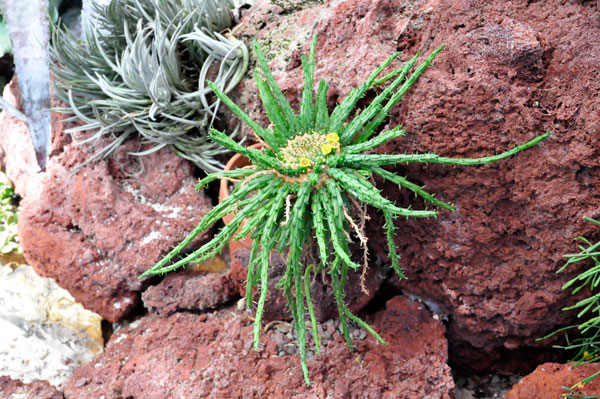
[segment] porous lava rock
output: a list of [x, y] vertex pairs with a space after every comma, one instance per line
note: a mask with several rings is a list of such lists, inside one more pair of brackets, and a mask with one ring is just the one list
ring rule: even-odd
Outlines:
[[36, 380], [26, 384], [18, 380], [14, 380], [7, 376], [0, 376], [0, 399], [64, 399], [64, 395], [61, 392], [57, 390], [46, 381], [42, 380]]
[[536, 399], [565, 398], [569, 392], [561, 387], [566, 387], [571, 388], [581, 396], [577, 396], [571, 392], [572, 397], [591, 397], [600, 393], [600, 379], [597, 378], [586, 384], [577, 384], [582, 380], [600, 371], [600, 365], [597, 363], [588, 364], [575, 367], [571, 364], [544, 363], [537, 367], [534, 372], [525, 377], [510, 390], [506, 395], [506, 399]]
[[[404, 51], [399, 60], [405, 61], [418, 51], [426, 55], [444, 43], [445, 49], [394, 110], [384, 130], [403, 123], [408, 134], [376, 150], [382, 153], [434, 152], [447, 157], [480, 157], [505, 151], [549, 130], [553, 135], [539, 145], [502, 162], [476, 167], [448, 167], [437, 165], [397, 165], [397, 171], [445, 201], [455, 203], [456, 211], [441, 211], [437, 219], [397, 220], [396, 242], [408, 280], [389, 279], [396, 288], [420, 297], [439, 312], [450, 316], [448, 336], [457, 363], [480, 370], [530, 370], [541, 354], [536, 348], [552, 345], [550, 341], [535, 342], [540, 337], [575, 318], [573, 313], [559, 311], [572, 301], [560, 287], [579, 270], [575, 268], [557, 276], [555, 272], [564, 263], [563, 255], [577, 250], [571, 239], [582, 234], [592, 239], [600, 237], [592, 224], [583, 221], [583, 216], [600, 217], [600, 151], [600, 59], [600, 13], [594, 2], [534, 1], [523, 0], [507, 2], [432, 0], [400, 0], [297, 2], [288, 6], [285, 2], [260, 0], [255, 11], [244, 18], [238, 33], [241, 38], [256, 37], [265, 51], [277, 81], [296, 109], [304, 86], [299, 54], [306, 53], [313, 35], [318, 33], [316, 79], [325, 78], [330, 85], [328, 100], [331, 105], [342, 100], [352, 88], [362, 83], [372, 69], [395, 51]], [[256, 119], [267, 125], [252, 78], [240, 84], [235, 100]], [[383, 223], [372, 211], [368, 234], [373, 255], [387, 260]], [[422, 209], [427, 205], [389, 183], [379, 182], [379, 188], [399, 205]], [[364, 107], [380, 89], [373, 89], [358, 105]], [[518, 350], [526, 357], [515, 356]]]
[[222, 398], [227, 399], [268, 397], [272, 399], [283, 398], [310, 399], [331, 398], [450, 398], [454, 387], [446, 362], [447, 346], [444, 336], [444, 326], [432, 316], [423, 306], [404, 297], [395, 297], [387, 303], [387, 307], [375, 315], [373, 325], [389, 343], [386, 347], [379, 344], [371, 337], [355, 343], [355, 352], [349, 351], [341, 335], [334, 333], [334, 340], [322, 349], [322, 353], [309, 359], [308, 364], [312, 384], [309, 388], [304, 383], [297, 355], [277, 356], [274, 330], [262, 333], [260, 352], [252, 350], [252, 322], [246, 314], [224, 309], [217, 313], [200, 315], [180, 312], [167, 317], [147, 316], [114, 334], [107, 346], [106, 351], [91, 363], [78, 369], [65, 385], [65, 397], [69, 399], [118, 399]]
[[[15, 184], [16, 191], [23, 197], [19, 219], [19, 238], [26, 260], [42, 276], [51, 277], [86, 307], [112, 322], [120, 320], [134, 308], [144, 285], [137, 277], [161, 258], [167, 250], [182, 240], [195, 226], [211, 206], [210, 200], [205, 194], [196, 192], [193, 166], [165, 148], [140, 159], [128, 156], [127, 152], [141, 150], [138, 140], [127, 141], [115, 156], [99, 160], [77, 168], [90, 157], [84, 147], [69, 143], [60, 124], [53, 124], [53, 151], [46, 170], [39, 173], [26, 124], [3, 112], [0, 116], [0, 145], [2, 151], [0, 163], [6, 166], [7, 174]], [[5, 98], [18, 105], [18, 94], [14, 81], [5, 91]], [[209, 235], [207, 231], [197, 239], [196, 245]]]
[[162, 315], [169, 315], [179, 311], [194, 311], [198, 312], [215, 309], [239, 296], [239, 291], [237, 285], [228, 273], [211, 273], [201, 272], [199, 273], [173, 273], [166, 276], [159, 284], [147, 288], [142, 295], [143, 304], [150, 312]]

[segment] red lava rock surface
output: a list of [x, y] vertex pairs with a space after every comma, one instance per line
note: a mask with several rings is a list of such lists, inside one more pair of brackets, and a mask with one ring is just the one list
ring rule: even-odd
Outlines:
[[14, 380], [6, 376], [0, 376], [0, 399], [64, 399], [63, 394], [55, 389], [55, 388], [46, 381], [37, 380], [27, 384], [17, 380]]
[[[593, 225], [584, 221], [583, 216], [600, 217], [600, 169], [598, 161], [600, 142], [600, 40], [600, 13], [594, 2], [524, 1], [503, 2], [432, 0], [422, 1], [380, 0], [369, 1], [352, 0], [285, 8], [282, 2], [259, 1], [256, 10], [242, 21], [239, 37], [256, 36], [266, 53], [275, 76], [293, 106], [297, 106], [303, 84], [300, 54], [307, 51], [313, 34], [318, 33], [316, 76], [330, 82], [328, 98], [332, 106], [366, 78], [372, 69], [394, 52], [401, 49], [403, 62], [419, 51], [426, 55], [444, 43], [445, 48], [392, 114], [388, 127], [404, 124], [408, 134], [377, 150], [383, 153], [435, 152], [448, 157], [479, 157], [502, 152], [551, 130], [552, 136], [541, 144], [500, 163], [474, 167], [446, 167], [438, 165], [398, 165], [398, 171], [442, 199], [456, 204], [457, 211], [441, 211], [437, 219], [397, 220], [397, 241], [408, 280], [390, 279], [397, 288], [419, 296], [451, 316], [448, 334], [457, 362], [479, 369], [530, 369], [540, 355], [534, 347], [550, 346], [550, 341], [534, 341], [575, 316], [559, 310], [573, 300], [560, 288], [577, 269], [556, 276], [555, 272], [564, 262], [562, 255], [576, 250], [572, 238], [581, 235], [598, 237]], [[242, 81], [235, 100], [266, 126], [252, 78]], [[372, 215], [370, 237], [372, 252], [385, 259], [387, 251], [380, 220]], [[380, 182], [383, 192], [402, 206], [425, 207], [410, 194]], [[514, 355], [520, 349], [529, 351], [525, 359]], [[368, 93], [365, 103], [376, 93]]]
[[[579, 382], [597, 372], [600, 371], [600, 363], [589, 364], [571, 368], [572, 364], [545, 363], [537, 367], [535, 371], [524, 378], [507, 393], [506, 399], [560, 399], [564, 398], [568, 391], [562, 389], [563, 386], [571, 388]], [[587, 384], [573, 388], [579, 395], [587, 397], [600, 394], [600, 379], [596, 379]], [[579, 397], [572, 393], [572, 397]]]
[[374, 316], [373, 325], [388, 342], [387, 346], [378, 345], [372, 337], [355, 342], [355, 352], [350, 352], [338, 333], [320, 355], [307, 360], [312, 384], [309, 388], [304, 384], [297, 355], [278, 357], [274, 352], [276, 344], [273, 330], [263, 334], [260, 353], [252, 350], [252, 322], [245, 314], [224, 309], [218, 313], [198, 315], [180, 312], [168, 317], [147, 316], [114, 334], [103, 353], [91, 363], [78, 369], [65, 385], [65, 397], [69, 399], [96, 399], [104, 395], [105, 399], [127, 398], [132, 399], [207, 398], [304, 398], [450, 398], [454, 385], [446, 364], [447, 350], [443, 324], [433, 319], [424, 306], [402, 297], [395, 297], [387, 303], [387, 308]]
[[[89, 159], [81, 146], [67, 143], [60, 125], [55, 124], [53, 152], [46, 171], [38, 174], [27, 126], [4, 112], [0, 116], [0, 144], [4, 156], [0, 160], [15, 185], [16, 191], [23, 196], [19, 218], [19, 235], [26, 261], [41, 275], [53, 278], [87, 308], [96, 312], [111, 322], [119, 321], [135, 307], [144, 284], [136, 277], [156, 262], [166, 251], [184, 238], [211, 206], [210, 200], [205, 194], [196, 192], [192, 165], [165, 148], [146, 157], [141, 161], [127, 156], [125, 152], [140, 150], [138, 142], [128, 141], [114, 158], [106, 158], [74, 170], [76, 166]], [[14, 82], [4, 93], [10, 94], [15, 88]], [[208, 236], [208, 232], [198, 238], [198, 242]]]
[[166, 276], [159, 284], [147, 288], [142, 295], [143, 304], [150, 312], [162, 315], [169, 315], [179, 311], [203, 311], [217, 308], [238, 296], [239, 292], [237, 285], [228, 273], [173, 273]]

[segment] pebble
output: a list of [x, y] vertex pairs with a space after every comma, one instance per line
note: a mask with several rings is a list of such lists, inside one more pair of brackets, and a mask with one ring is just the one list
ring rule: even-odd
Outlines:
[[[280, 322], [276, 322], [270, 330], [271, 338], [276, 343], [276, 352], [278, 356], [295, 355], [298, 351], [297, 335], [293, 323]], [[317, 323], [317, 330], [319, 337], [320, 346], [323, 348], [327, 347], [329, 343], [333, 341], [335, 335], [344, 335], [339, 320], [330, 319], [323, 323]], [[313, 330], [307, 319], [306, 343], [307, 353], [307, 359], [315, 355]], [[368, 331], [355, 327], [351, 322], [348, 325], [349, 334], [353, 340], [363, 340], [368, 336]]]
[[276, 344], [278, 345], [282, 345], [285, 341], [285, 335], [280, 332], [275, 332], [273, 335], [273, 339]]
[[276, 330], [280, 332], [285, 334], [287, 333], [291, 333], [291, 325], [286, 323], [278, 323], [275, 327]]
[[327, 326], [327, 332], [330, 334], [334, 334], [336, 329], [334, 325], [332, 324]]
[[291, 344], [285, 344], [283, 347], [285, 352], [290, 355], [295, 354], [297, 351], [297, 349], [295, 345]]
[[236, 305], [236, 309], [239, 311], [243, 311], [245, 308], [246, 302], [245, 298], [241, 298], [237, 301]]

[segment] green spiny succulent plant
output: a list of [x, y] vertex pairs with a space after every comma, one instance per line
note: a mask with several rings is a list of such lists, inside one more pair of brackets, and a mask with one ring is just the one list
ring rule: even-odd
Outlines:
[[70, 129], [66, 132], [75, 133], [94, 130], [84, 138], [76, 136], [81, 143], [96, 143], [103, 137], [114, 137], [110, 143], [97, 151], [90, 161], [115, 151], [130, 135], [139, 133], [145, 142], [153, 145], [150, 149], [136, 154], [143, 155], [167, 146], [207, 171], [221, 170], [223, 166], [216, 157], [228, 151], [207, 138], [208, 128], [216, 117], [218, 103], [209, 99], [211, 91], [204, 83], [209, 76], [222, 91], [227, 92], [237, 84], [247, 70], [248, 54], [245, 45], [229, 35], [218, 34], [233, 25], [228, 8], [234, 6], [230, 0], [113, 0], [106, 7], [99, 9], [95, 29], [85, 29], [81, 40], [65, 29], [54, 29], [51, 53], [54, 59], [55, 89], [57, 97], [70, 106], [58, 110], [72, 115], [67, 121], [83, 121], [84, 125]]
[[[349, 272], [362, 267], [352, 258], [348, 242], [350, 234], [357, 236], [366, 251], [366, 236], [357, 217], [365, 217], [365, 204], [383, 213], [391, 266], [401, 278], [405, 278], [400, 266], [395, 244], [394, 220], [397, 216], [412, 217], [431, 217], [438, 213], [432, 210], [417, 210], [398, 207], [375, 187], [369, 177], [378, 176], [411, 191], [434, 205], [447, 209], [455, 209], [449, 204], [438, 200], [417, 185], [382, 167], [402, 163], [435, 163], [457, 165], [479, 165], [501, 160], [537, 144], [550, 134], [545, 134], [502, 154], [476, 159], [454, 159], [432, 154], [374, 154], [368, 152], [391, 140], [403, 136], [406, 131], [400, 126], [378, 133], [378, 128], [392, 109], [431, 63], [442, 47], [438, 48], [412, 73], [418, 54], [401, 67], [378, 80], [378, 75], [400, 55], [395, 53], [373, 71], [364, 83], [353, 91], [329, 113], [326, 101], [327, 83], [321, 79], [314, 96], [313, 76], [315, 67], [314, 56], [317, 40], [315, 36], [308, 57], [301, 56], [305, 82], [299, 114], [295, 114], [276, 83], [262, 51], [255, 41], [254, 46], [264, 80], [256, 70], [255, 79], [264, 108], [272, 125], [266, 128], [260, 126], [226, 96], [215, 84], [209, 83], [216, 95], [245, 123], [249, 126], [264, 145], [262, 150], [243, 147], [218, 130], [210, 130], [212, 140], [249, 159], [252, 167], [211, 174], [199, 182], [198, 189], [219, 178], [239, 179], [231, 194], [209, 212], [192, 232], [163, 259], [142, 275], [160, 274], [213, 257], [232, 239], [240, 239], [250, 234], [253, 240], [248, 269], [246, 296], [248, 308], [252, 305], [253, 288], [258, 287], [259, 293], [254, 328], [254, 345], [258, 348], [261, 318], [268, 292], [269, 255], [273, 250], [287, 254], [287, 269], [279, 284], [286, 298], [296, 327], [302, 368], [307, 383], [305, 314], [307, 309], [315, 332], [316, 322], [309, 289], [311, 272], [320, 273], [325, 271], [330, 278], [345, 339], [351, 350], [352, 344], [348, 326], [350, 320], [368, 331], [380, 342], [385, 342], [369, 325], [350, 312], [344, 301], [344, 290]], [[171, 262], [196, 236], [230, 212], [236, 212], [233, 220], [219, 231], [212, 240], [181, 259]], [[356, 113], [357, 103], [370, 88], [392, 80], [362, 111]], [[302, 262], [304, 249], [311, 240], [317, 243], [320, 261], [316, 266]], [[317, 353], [320, 347], [314, 333]]]

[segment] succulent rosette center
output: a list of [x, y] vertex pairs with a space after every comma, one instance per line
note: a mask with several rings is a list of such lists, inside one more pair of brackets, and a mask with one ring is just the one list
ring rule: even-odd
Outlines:
[[325, 134], [318, 132], [311, 132], [298, 135], [287, 141], [287, 145], [281, 149], [281, 159], [283, 164], [288, 167], [294, 169], [311, 169], [315, 166], [323, 163], [326, 156], [338, 153], [340, 149], [339, 136], [336, 132]]

